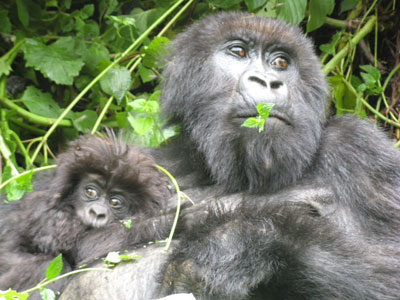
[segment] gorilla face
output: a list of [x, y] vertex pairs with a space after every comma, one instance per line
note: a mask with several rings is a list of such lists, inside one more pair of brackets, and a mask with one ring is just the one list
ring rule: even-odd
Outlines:
[[[209, 172], [214, 181], [225, 186], [228, 191], [248, 190], [252, 192], [274, 191], [297, 180], [310, 164], [316, 152], [323, 124], [327, 91], [327, 85], [321, 73], [320, 66], [310, 43], [299, 30], [274, 20], [252, 17], [239, 13], [225, 13], [204, 20], [191, 27], [177, 38], [173, 45], [171, 60], [164, 74], [166, 79], [162, 98], [164, 109], [177, 122], [181, 122], [184, 130], [191, 139], [186, 143], [195, 144], [198, 152], [203, 156]], [[262, 132], [240, 126], [246, 119], [257, 115], [256, 106], [260, 103], [271, 103], [275, 104]]]

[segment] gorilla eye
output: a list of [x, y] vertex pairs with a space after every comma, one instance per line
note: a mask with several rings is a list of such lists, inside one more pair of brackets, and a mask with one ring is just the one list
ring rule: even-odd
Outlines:
[[239, 46], [233, 46], [229, 48], [229, 51], [235, 55], [241, 57], [245, 57], [246, 55], [246, 51], [243, 47]]
[[111, 198], [109, 201], [110, 206], [111, 206], [115, 208], [121, 207], [122, 205], [122, 201], [120, 199], [116, 198]]
[[287, 59], [281, 56], [280, 56], [276, 58], [271, 62], [272, 65], [277, 67], [281, 69], [286, 69], [288, 67], [288, 63], [289, 64]]
[[92, 187], [89, 186], [85, 188], [85, 193], [88, 198], [94, 199], [98, 198], [98, 194], [97, 190]]

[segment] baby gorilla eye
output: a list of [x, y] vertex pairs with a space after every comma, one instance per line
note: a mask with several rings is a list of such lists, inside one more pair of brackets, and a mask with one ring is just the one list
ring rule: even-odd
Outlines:
[[243, 47], [239, 46], [233, 46], [229, 48], [229, 51], [235, 55], [241, 57], [245, 57], [246, 55], [246, 51]]
[[109, 201], [110, 206], [116, 208], [121, 207], [122, 205], [122, 201], [120, 199], [116, 198], [111, 198]]
[[279, 68], [280, 69], [285, 70], [288, 66], [289, 62], [288, 61], [285, 57], [279, 56], [272, 60], [271, 64], [274, 66]]
[[98, 198], [98, 193], [96, 189], [90, 186], [89, 186], [85, 188], [85, 193], [88, 198], [94, 199]]

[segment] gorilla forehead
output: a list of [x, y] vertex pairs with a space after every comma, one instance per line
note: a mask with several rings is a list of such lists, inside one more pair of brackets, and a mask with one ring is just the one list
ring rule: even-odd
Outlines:
[[[212, 51], [225, 41], [237, 38], [242, 39], [246, 38], [248, 41], [266, 48], [273, 45], [286, 49], [290, 49], [290, 54], [295, 56], [301, 61], [306, 61], [310, 59], [310, 53], [313, 53], [313, 47], [310, 41], [304, 35], [298, 27], [291, 26], [277, 19], [273, 19], [251, 15], [239, 12], [224, 12], [210, 16], [200, 21], [194, 26], [189, 27], [185, 32], [179, 35], [175, 41], [175, 49], [179, 51], [180, 58], [188, 52], [189, 58], [195, 49], [205, 60]], [[207, 41], [206, 45], [203, 41]]]

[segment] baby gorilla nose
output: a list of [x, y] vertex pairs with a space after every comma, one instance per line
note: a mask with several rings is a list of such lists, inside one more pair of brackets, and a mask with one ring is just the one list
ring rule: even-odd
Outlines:
[[108, 223], [109, 219], [108, 214], [109, 216], [108, 208], [101, 205], [96, 205], [92, 207], [91, 207], [88, 212], [89, 216], [88, 217], [90, 221], [91, 226], [94, 227], [99, 228], [104, 226]]

